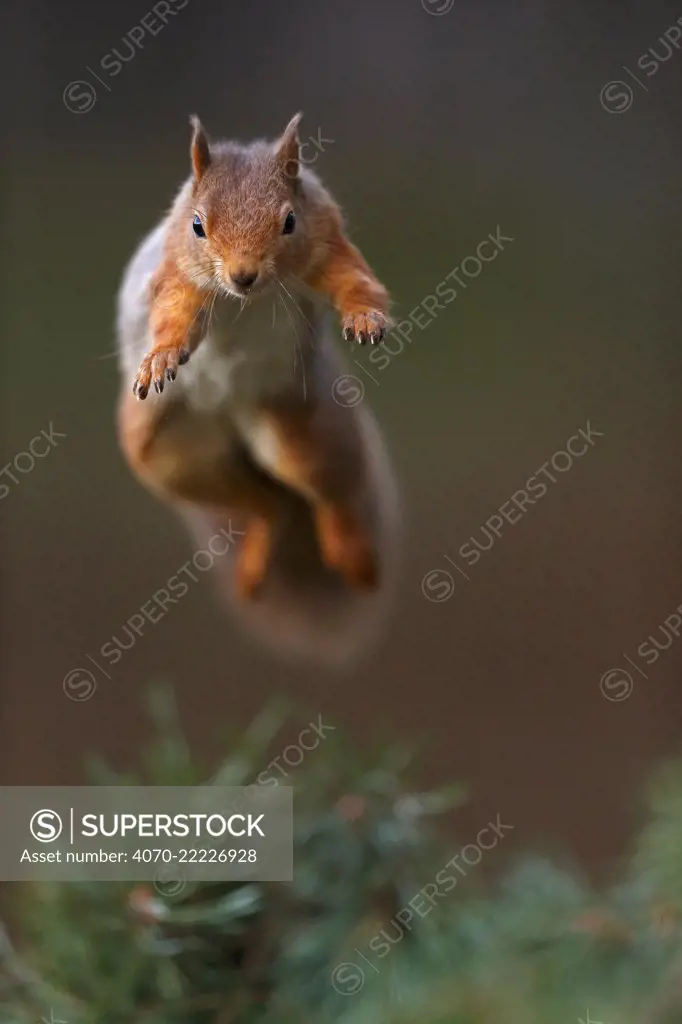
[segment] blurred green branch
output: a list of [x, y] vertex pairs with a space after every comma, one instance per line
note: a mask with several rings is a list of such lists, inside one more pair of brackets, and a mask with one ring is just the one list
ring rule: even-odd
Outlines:
[[[529, 858], [516, 867], [492, 896], [483, 893], [476, 879], [443, 867], [459, 861], [434, 835], [430, 818], [463, 799], [460, 787], [426, 795], [405, 793], [402, 779], [410, 758], [398, 745], [363, 759], [333, 732], [296, 772], [295, 882], [291, 883], [196, 883], [173, 898], [146, 886], [121, 883], [42, 884], [31, 886], [22, 903], [26, 925], [21, 957], [0, 931], [0, 1024], [37, 1024], [41, 1019], [84, 1024], [244, 1024], [257, 1020], [281, 1024], [332, 1021], [453, 1024], [525, 1024], [592, 1019], [607, 1024], [671, 1024], [682, 1021], [682, 768], [671, 766], [651, 789], [652, 819], [638, 843], [629, 877], [610, 892], [597, 896], [584, 881], [542, 859]], [[150, 702], [158, 736], [147, 755], [142, 780], [156, 785], [201, 783], [168, 693], [157, 691]], [[283, 708], [271, 708], [258, 717], [211, 780], [224, 786], [254, 783], [286, 718]], [[135, 782], [97, 763], [90, 766], [98, 782], [119, 784]]]

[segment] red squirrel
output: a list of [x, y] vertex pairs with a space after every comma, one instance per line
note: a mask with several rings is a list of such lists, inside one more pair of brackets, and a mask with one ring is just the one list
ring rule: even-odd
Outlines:
[[297, 114], [279, 139], [242, 144], [210, 141], [197, 117], [192, 118], [191, 171], [165, 218], [142, 242], [125, 271], [118, 302], [118, 344], [123, 380], [118, 419], [121, 448], [130, 467], [145, 486], [179, 510], [199, 541], [229, 522], [242, 528], [234, 556], [218, 560], [220, 574], [234, 600], [266, 638], [288, 651], [331, 662], [343, 662], [360, 650], [393, 584], [397, 538], [397, 500], [394, 481], [379, 430], [363, 401], [352, 407], [340, 403], [334, 384], [344, 371], [334, 342], [333, 305], [346, 341], [380, 343], [389, 323], [389, 296], [345, 231], [339, 207], [311, 169], [301, 164]]

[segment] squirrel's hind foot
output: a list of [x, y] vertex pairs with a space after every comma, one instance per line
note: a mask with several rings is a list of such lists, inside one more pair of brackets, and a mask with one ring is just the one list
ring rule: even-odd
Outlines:
[[246, 602], [256, 600], [266, 575], [272, 544], [271, 524], [265, 519], [261, 518], [253, 518], [248, 523], [245, 534], [241, 542], [235, 573], [235, 586], [238, 597]]
[[329, 568], [341, 574], [351, 588], [360, 590], [371, 591], [378, 589], [380, 581], [376, 554], [372, 539], [355, 517], [334, 506], [323, 505], [316, 508], [316, 524], [321, 553], [324, 564]]

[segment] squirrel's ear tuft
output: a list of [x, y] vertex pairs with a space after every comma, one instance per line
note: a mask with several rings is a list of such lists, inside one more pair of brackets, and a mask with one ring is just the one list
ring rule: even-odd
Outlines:
[[297, 113], [290, 121], [276, 145], [276, 156], [287, 177], [294, 180], [299, 177], [300, 155], [300, 142], [298, 134], [298, 126], [303, 116], [303, 113]]
[[203, 128], [199, 119], [195, 114], [190, 119], [193, 131], [190, 151], [195, 181], [199, 181], [210, 164], [211, 158], [209, 144]]

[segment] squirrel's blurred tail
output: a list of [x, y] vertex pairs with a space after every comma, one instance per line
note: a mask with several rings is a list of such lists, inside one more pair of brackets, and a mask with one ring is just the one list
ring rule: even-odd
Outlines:
[[284, 655], [336, 668], [350, 666], [376, 634], [388, 610], [398, 571], [399, 502], [394, 480], [381, 436], [372, 418], [368, 414], [362, 417], [368, 456], [368, 484], [364, 512], [371, 527], [379, 557], [381, 587], [372, 594], [351, 589], [343, 579], [322, 564], [309, 504], [292, 492], [288, 492], [274, 542], [266, 577], [255, 598], [246, 602], [237, 597], [234, 586], [235, 568], [244, 522], [227, 513], [194, 509], [182, 513], [198, 544], [204, 547], [211, 536], [223, 530], [231, 532], [235, 542], [225, 556], [215, 559], [214, 568], [220, 588], [236, 613], [265, 643]]

